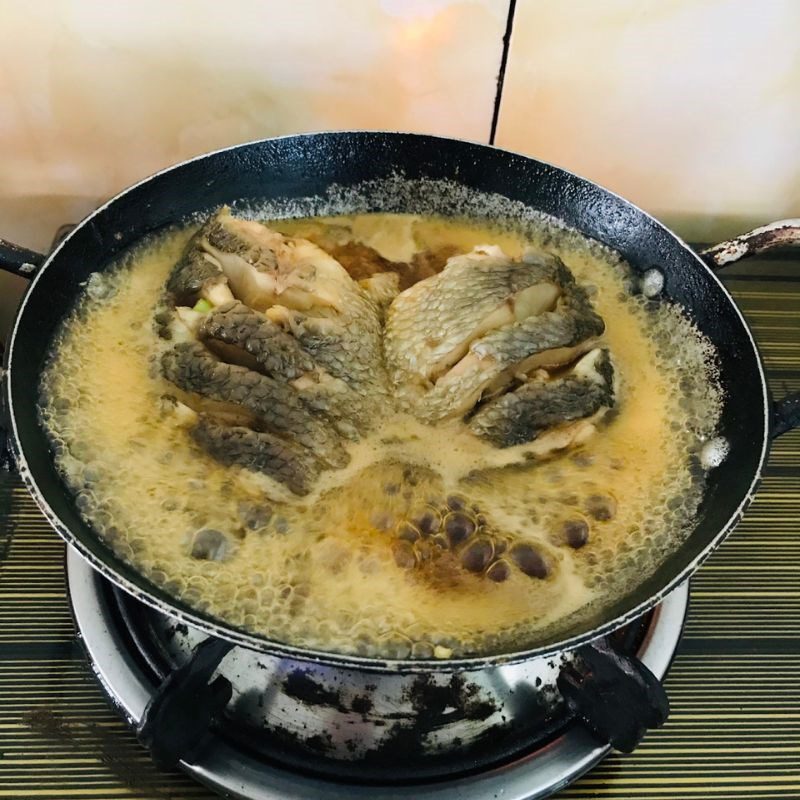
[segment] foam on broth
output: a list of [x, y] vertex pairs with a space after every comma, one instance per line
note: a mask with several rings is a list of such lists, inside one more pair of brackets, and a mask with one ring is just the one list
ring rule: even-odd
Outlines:
[[[369, 437], [352, 446], [347, 469], [326, 474], [312, 495], [302, 501], [276, 502], [267, 498], [257, 475], [219, 465], [160, 413], [160, 397], [174, 390], [156, 371], [154, 355], [162, 346], [152, 325], [153, 309], [167, 276], [193, 229], [174, 231], [135, 250], [114, 270], [92, 278], [77, 308], [62, 327], [43, 376], [41, 419], [53, 443], [56, 461], [84, 517], [115, 551], [150, 579], [190, 605], [240, 628], [303, 647], [387, 657], [469, 655], [521, 649], [562, 637], [640, 583], [690, 533], [704, 484], [696, 453], [713, 434], [721, 404], [710, 346], [676, 308], [632, 293], [630, 274], [615, 254], [577, 235], [536, 220], [501, 227], [481, 221], [373, 214], [269, 223], [280, 231], [323, 241], [333, 226], [342, 227], [392, 260], [406, 259], [413, 251], [452, 247], [463, 253], [478, 244], [497, 244], [514, 257], [531, 244], [559, 255], [581, 283], [594, 287], [593, 304], [608, 326], [604, 338], [613, 356], [618, 383], [618, 413], [580, 448], [557, 453], [543, 460], [470, 475], [470, 466], [489, 445], [451, 424], [432, 428], [392, 413]], [[428, 503], [443, 505], [454, 495], [489, 519], [495, 529], [533, 543], [546, 554], [553, 571], [544, 581], [516, 572], [502, 584], [461, 571], [403, 571], [394, 563], [387, 531]], [[202, 526], [228, 533], [234, 551], [225, 561], [196, 560], [189, 555], [191, 534]], [[563, 522], [576, 519], [590, 522], [589, 543], [577, 550], [564, 543]], [[599, 497], [613, 505], [611, 519], [594, 519], [591, 508]]]

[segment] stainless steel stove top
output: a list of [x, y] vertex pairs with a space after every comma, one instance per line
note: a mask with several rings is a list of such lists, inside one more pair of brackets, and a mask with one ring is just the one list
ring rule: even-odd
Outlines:
[[[527, 800], [549, 796], [594, 766], [608, 753], [611, 747], [599, 743], [581, 723], [573, 721], [544, 745], [520, 754], [500, 765], [455, 777], [399, 784], [388, 775], [385, 779], [333, 781], [304, 771], [278, 766], [215, 734], [195, 760], [181, 762], [182, 769], [203, 783], [228, 796], [250, 800], [336, 800], [343, 798], [392, 798], [396, 800], [430, 800], [443, 797], [482, 800], [495, 797], [505, 800]], [[68, 584], [74, 615], [93, 669], [111, 699], [134, 727], [138, 725], [158, 685], [151, 671], [143, 663], [130, 639], [130, 620], [121, 614], [105, 582], [71, 549], [67, 558]], [[281, 676], [291, 672], [295, 665], [236, 647], [225, 658], [218, 671], [234, 683], [233, 713], [252, 725], [254, 715], [268, 717], [276, 711], [303, 726], [331, 724], [323, 713], [317, 720], [302, 703], [292, 707], [292, 698], [281, 691]], [[688, 607], [688, 587], [684, 585], [668, 596], [652, 616], [637, 655], [658, 677], [664, 678], [678, 644]], [[186, 661], [195, 645], [205, 638], [202, 633], [175, 623], [158, 612], [140, 607], [150, 630], [164, 642], [177, 662]], [[503, 667], [494, 679], [508, 687], [541, 686], [553, 681], [558, 668], [550, 658], [532, 664]], [[252, 701], [254, 685], [260, 687], [257, 703]], [[266, 711], [262, 698], [267, 695]]]

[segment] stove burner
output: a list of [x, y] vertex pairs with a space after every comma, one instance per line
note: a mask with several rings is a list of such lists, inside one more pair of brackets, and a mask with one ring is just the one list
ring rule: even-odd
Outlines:
[[[550, 796], [599, 762], [612, 748], [599, 742], [586, 726], [576, 720], [561, 699], [544, 714], [541, 734], [499, 744], [489, 756], [455, 757], [455, 764], [436, 758], [420, 771], [413, 752], [394, 753], [398, 765], [407, 760], [406, 770], [360, 768], [354, 771], [336, 770], [330, 764], [343, 764], [318, 753], [316, 758], [295, 748], [279, 746], [257, 728], [267, 717], [259, 708], [264, 696], [248, 704], [248, 685], [252, 686], [251, 673], [267, 669], [258, 654], [235, 647], [219, 671], [234, 685], [234, 698], [226, 720], [210, 732], [204, 744], [178, 764], [184, 771], [215, 790], [243, 800], [336, 800], [351, 798], [391, 797], [395, 800], [429, 800], [453, 795], [465, 800], [482, 800], [502, 792], [503, 800], [529, 800]], [[138, 728], [159, 686], [205, 637], [200, 632], [181, 626], [115, 589], [69, 548], [67, 562], [69, 590], [74, 614], [93, 669], [110, 698], [131, 725]], [[688, 604], [688, 586], [684, 585], [669, 595], [653, 613], [621, 633], [619, 639], [631, 639], [638, 656], [659, 680], [665, 676], [681, 635]], [[281, 671], [283, 689], [303, 689], [303, 665], [272, 659]], [[536, 673], [554, 685], [562, 666], [546, 660], [526, 667], [526, 680]], [[327, 724], [313, 706], [292, 709], [302, 718], [294, 722], [305, 725]], [[510, 671], [502, 677], [512, 681], [519, 666], [498, 668]]]

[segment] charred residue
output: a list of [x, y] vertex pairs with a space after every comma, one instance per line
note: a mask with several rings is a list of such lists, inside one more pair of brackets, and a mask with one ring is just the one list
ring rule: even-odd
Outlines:
[[294, 670], [288, 674], [283, 683], [283, 688], [287, 696], [291, 697], [301, 703], [310, 706], [320, 706], [332, 708], [344, 712], [350, 711], [342, 701], [341, 694], [327, 687], [313, 679], [306, 670]]
[[372, 711], [374, 705], [372, 699], [366, 695], [361, 695], [353, 698], [351, 705], [353, 711], [365, 717]]
[[185, 638], [189, 633], [189, 629], [187, 625], [183, 623], [176, 623], [176, 624], [169, 626], [165, 634], [167, 641], [171, 642], [175, 637], [177, 635]]
[[467, 682], [463, 676], [456, 674], [445, 684], [437, 684], [431, 675], [419, 675], [409, 688], [407, 698], [419, 717], [427, 719], [436, 727], [462, 719], [481, 721], [487, 719], [498, 710], [497, 704], [493, 699], [481, 696], [481, 686]]
[[305, 705], [326, 707], [344, 713], [352, 712], [358, 714], [366, 723], [374, 707], [374, 702], [370, 694], [370, 690], [374, 691], [377, 687], [366, 686], [367, 693], [354, 696], [350, 701], [349, 707], [342, 697], [341, 693], [315, 680], [307, 670], [298, 669], [289, 673], [283, 683], [283, 688], [287, 696]]
[[[497, 703], [491, 698], [484, 696], [479, 685], [467, 681], [463, 675], [453, 675], [447, 683], [438, 683], [432, 675], [418, 675], [407, 688], [403, 698], [411, 707], [411, 713], [384, 715], [395, 720], [377, 747], [365, 755], [366, 760], [374, 764], [385, 762], [391, 763], [401, 753], [419, 758], [432, 755], [433, 746], [428, 735], [439, 729], [466, 720], [475, 723], [483, 722], [499, 710]], [[506, 725], [489, 725], [485, 733], [480, 735], [470, 746], [476, 745], [478, 740], [485, 742], [488, 737], [496, 736]], [[463, 739], [459, 738], [457, 747], [461, 748]]]
[[229, 725], [224, 728], [225, 737], [247, 751], [252, 750], [260, 755], [268, 757], [288, 766], [300, 766], [304, 768], [312, 768], [312, 763], [317, 765], [320, 758], [328, 759], [334, 757], [335, 747], [331, 733], [327, 731], [311, 735], [285, 727], [272, 727], [266, 730], [259, 730], [250, 726]]

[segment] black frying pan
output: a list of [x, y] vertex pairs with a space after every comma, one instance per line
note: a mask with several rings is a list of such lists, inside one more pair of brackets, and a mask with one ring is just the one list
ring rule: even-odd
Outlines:
[[[757, 346], [737, 306], [712, 271], [713, 267], [796, 236], [799, 222], [775, 224], [700, 256], [657, 221], [623, 199], [586, 180], [539, 161], [483, 145], [427, 136], [385, 133], [349, 132], [305, 135], [260, 141], [202, 156], [163, 171], [126, 190], [81, 222], [48, 258], [6, 244], [0, 251], [1, 266], [23, 275], [36, 274], [20, 307], [6, 353], [5, 398], [12, 445], [21, 475], [54, 529], [101, 573], [147, 603], [219, 637], [265, 652], [371, 669], [448, 671], [522, 660], [578, 645], [617, 627], [655, 605], [664, 594], [687, 578], [726, 537], [753, 497], [772, 437], [797, 424], [798, 396], [772, 407]], [[383, 661], [302, 650], [230, 627], [187, 607], [151, 583], [118, 558], [79, 517], [72, 498], [55, 471], [46, 438], [37, 421], [36, 405], [38, 377], [56, 327], [74, 302], [89, 274], [105, 267], [119, 253], [148, 234], [200, 212], [244, 200], [254, 203], [324, 195], [334, 185], [345, 188], [399, 176], [408, 179], [452, 180], [479, 192], [496, 193], [552, 216], [617, 250], [638, 272], [655, 267], [665, 274], [664, 295], [679, 303], [718, 350], [722, 382], [727, 394], [719, 432], [730, 444], [729, 456], [710, 473], [695, 532], [649, 578], [600, 617], [567, 639], [537, 649], [497, 656], [447, 661]], [[453, 200], [413, 190], [374, 200], [361, 194], [357, 205], [340, 211], [393, 211], [456, 214], [465, 211]]]

